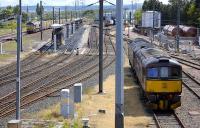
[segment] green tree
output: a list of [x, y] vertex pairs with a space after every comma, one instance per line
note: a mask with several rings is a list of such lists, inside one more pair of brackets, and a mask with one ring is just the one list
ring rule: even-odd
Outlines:
[[[41, 8], [38, 2], [37, 4], [36, 7], [36, 13], [38, 16], [42, 16], [41, 15], [44, 11], [44, 7], [42, 6]], [[41, 12], [41, 10], [42, 10], [42, 11]]]
[[28, 14], [24, 12], [22, 12], [22, 21], [23, 23], [27, 22], [28, 16]]
[[162, 16], [162, 20], [161, 24], [163, 25], [170, 24], [176, 24], [177, 16], [177, 9], [180, 8], [180, 12], [181, 24], [189, 25], [198, 26], [200, 17], [200, 0], [169, 0], [169, 4], [166, 4], [168, 5], [162, 3], [157, 0], [145, 0], [143, 5], [142, 8], [143, 11], [152, 10], [154, 6], [156, 11], [160, 11]]
[[18, 5], [14, 7], [13, 8], [13, 12], [15, 15], [18, 14], [20, 9], [19, 10], [19, 5]]
[[7, 18], [13, 14], [13, 8], [11, 6], [7, 6], [5, 10], [4, 8], [2, 11], [3, 16], [4, 14], [4, 18]]
[[134, 14], [135, 22], [136, 25], [141, 25], [142, 15], [142, 10], [140, 9], [138, 10], [136, 10]]

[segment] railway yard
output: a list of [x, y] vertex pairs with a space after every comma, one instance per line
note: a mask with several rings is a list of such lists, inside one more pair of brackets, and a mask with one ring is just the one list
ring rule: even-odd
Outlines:
[[[22, 32], [23, 40], [23, 51], [21, 57], [20, 81], [21, 89], [21, 96], [20, 101], [21, 111], [22, 128], [59, 128], [72, 127], [77, 128], [82, 127], [83, 119], [89, 119], [89, 124], [91, 128], [113, 128], [115, 125], [115, 96], [116, 54], [116, 25], [105, 25], [103, 35], [103, 75], [104, 93], [98, 94], [99, 74], [99, 51], [100, 47], [99, 40], [99, 26], [93, 22], [88, 22], [86, 18], [80, 18], [74, 19], [63, 24], [55, 24], [43, 30], [43, 40], [40, 39], [41, 33], [35, 30], [29, 26], [29, 31]], [[129, 28], [125, 27], [123, 33], [123, 43], [124, 63], [123, 67], [124, 73], [124, 127], [130, 128], [200, 128], [200, 122], [200, 48], [194, 44], [192, 52], [185, 53], [184, 44], [180, 44], [180, 51], [178, 52], [166, 45], [156, 38], [153, 42], [150, 37], [134, 32], [134, 28]], [[7, 123], [11, 120], [15, 118], [16, 108], [16, 69], [16, 33], [0, 35], [0, 42], [4, 49], [0, 56], [0, 128], [7, 128]], [[83, 100], [79, 103], [73, 103], [75, 113], [73, 113], [74, 118], [70, 119], [64, 118], [60, 111], [62, 99], [61, 89], [74, 89], [75, 83], [82, 83], [83, 87]], [[63, 101], [71, 103], [73, 101]]]
[[[92, 85], [96, 85], [98, 81], [97, 77], [98, 75], [98, 30], [95, 28], [88, 25], [83, 25], [72, 35], [66, 41], [65, 45], [61, 46], [57, 53], [53, 53], [53, 49], [52, 45], [48, 43], [37, 50], [31, 53], [22, 61], [21, 77], [22, 81], [21, 94], [21, 99], [22, 115], [28, 115], [25, 113], [32, 113], [47, 108], [52, 105], [58, 103], [59, 97], [59, 91], [63, 88], [70, 88], [74, 83], [82, 82], [85, 90]], [[143, 107], [145, 113], [148, 118], [152, 116], [152, 120], [147, 124], [139, 124], [135, 124], [135, 127], [156, 127], [168, 127], [172, 128], [183, 127], [188, 128], [186, 127], [198, 128], [200, 125], [199, 119], [200, 115], [200, 94], [199, 71], [200, 67], [199, 60], [193, 58], [186, 54], [186, 55], [169, 52], [168, 53], [182, 65], [183, 69], [182, 78], [183, 76], [183, 86], [182, 91], [181, 106], [174, 111], [161, 112], [157, 111], [151, 111], [147, 108]], [[15, 110], [15, 81], [16, 71], [15, 62], [1, 67], [0, 82], [1, 93], [0, 94], [0, 108], [1, 127], [4, 127], [5, 123], [14, 116]], [[115, 50], [115, 39], [114, 41], [115, 29], [111, 28], [110, 33], [105, 33], [104, 56], [104, 69], [105, 73], [104, 79], [106, 80], [108, 76], [114, 74]], [[125, 53], [127, 53], [127, 40], [137, 38], [147, 38], [132, 32], [129, 39], [125, 35], [125, 46], [124, 44]], [[88, 37], [88, 41], [83, 44], [80, 44], [83, 37], [79, 36], [82, 35], [89, 29]], [[130, 67], [125, 73], [130, 75], [133, 78]], [[134, 98], [125, 96], [125, 105], [130, 103], [126, 102], [126, 98], [130, 98], [134, 101]], [[78, 56], [77, 54], [76, 47], [81, 46]], [[31, 37], [37, 36], [38, 33], [27, 35]], [[141, 97], [134, 97], [140, 99], [141, 106], [143, 106]], [[128, 115], [125, 109], [125, 120]], [[135, 109], [131, 111], [133, 118]], [[137, 83], [133, 82], [134, 86], [138, 87]], [[131, 103], [130, 99], [127, 100]], [[46, 30], [48, 34], [49, 30]]]

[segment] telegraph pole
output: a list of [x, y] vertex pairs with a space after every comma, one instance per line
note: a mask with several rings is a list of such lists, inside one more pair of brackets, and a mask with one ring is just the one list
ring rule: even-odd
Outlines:
[[20, 120], [20, 90], [21, 86], [20, 83], [21, 85], [20, 80], [21, 79], [20, 76], [21, 67], [20, 60], [20, 53], [22, 41], [22, 30], [21, 25], [22, 17], [21, 4], [21, 0], [19, 0], [19, 13], [17, 19], [17, 66], [16, 64], [17, 68], [15, 69], [17, 69], [16, 86], [16, 120]]
[[71, 10], [71, 16], [70, 21], [72, 21], [73, 15]]
[[77, 9], [76, 4], [76, 0], [75, 1], [75, 16], [77, 19]]
[[132, 20], [131, 18], [132, 22], [132, 28], [133, 26], [133, 0], [132, 0], [131, 4], [132, 2], [132, 14], [131, 16]]
[[103, 23], [103, 0], [99, 0], [100, 4], [99, 2], [99, 93], [103, 93], [103, 42], [104, 44], [103, 39], [103, 26], [104, 28]]
[[177, 31], [176, 35], [177, 33], [176, 38], [177, 48], [177, 52], [179, 52], [179, 32], [180, 18], [180, 0], [178, 0], [177, 5]]
[[[21, 52], [23, 52], [23, 37], [22, 37], [22, 27], [20, 31], [21, 31], [21, 41], [20, 42], [21, 42]], [[20, 21], [22, 25], [22, 5], [20, 1], [20, 7], [19, 7], [20, 8], [19, 11], [21, 16], [21, 21]], [[20, 0], [21, 1], [21, 0]]]
[[27, 4], [27, 23], [29, 20], [29, 9]]
[[155, 21], [154, 23], [155, 11], [154, 13], [155, 9], [155, 3], [153, 3], [153, 28], [152, 32], [153, 40], [154, 42], [154, 33]]
[[60, 23], [60, 7], [59, 9], [59, 25]]
[[54, 23], [55, 16], [54, 11], [54, 6], [53, 8], [53, 25]]
[[116, 62], [115, 73], [116, 71], [115, 82], [116, 86], [115, 91], [115, 128], [124, 128], [124, 88], [123, 90], [124, 84], [124, 74], [123, 63], [124, 59], [123, 48], [123, 0], [117, 0], [116, 3]]
[[67, 6], [65, 6], [65, 17], [67, 23]]
[[42, 22], [43, 18], [42, 15], [43, 11], [42, 6], [42, 1], [40, 1], [40, 16], [41, 14], [40, 24], [41, 38], [42, 41], [43, 39], [43, 26]]

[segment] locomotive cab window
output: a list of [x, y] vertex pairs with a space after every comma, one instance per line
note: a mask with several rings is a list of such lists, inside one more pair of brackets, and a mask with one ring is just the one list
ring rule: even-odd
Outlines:
[[165, 78], [169, 77], [169, 72], [168, 67], [161, 67], [160, 70], [160, 76], [161, 78]]
[[173, 78], [177, 78], [181, 77], [181, 73], [180, 72], [181, 70], [179, 68], [173, 67], [171, 69], [171, 77]]
[[158, 76], [158, 68], [148, 68], [147, 71], [147, 77], [152, 78], [157, 78]]

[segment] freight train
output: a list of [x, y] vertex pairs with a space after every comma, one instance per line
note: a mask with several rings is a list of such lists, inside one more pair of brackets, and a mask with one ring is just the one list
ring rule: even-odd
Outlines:
[[134, 72], [135, 76], [137, 80], [141, 86], [142, 93], [146, 98], [148, 102], [146, 103], [149, 108], [156, 110], [172, 110], [177, 108], [182, 105], [181, 104], [182, 82], [182, 68], [180, 64], [175, 60], [171, 58], [168, 54], [161, 50], [153, 46], [147, 41], [143, 39], [139, 38], [138, 38], [128, 44], [128, 56], [130, 65]]
[[[33, 33], [40, 31], [40, 21], [31, 22], [31, 21], [27, 23], [26, 26], [27, 32], [28, 34]], [[43, 21], [42, 25], [43, 24], [42, 28], [43, 27], [42, 29], [45, 30], [50, 28], [52, 23], [51, 21]]]
[[[182, 37], [196, 37], [197, 33], [197, 28], [189, 26], [181, 25], [180, 24], [179, 31], [179, 35]], [[173, 36], [174, 38], [177, 34], [177, 30], [178, 30], [177, 26], [171, 25], [168, 25], [164, 26], [163, 30], [164, 34], [168, 36]]]

